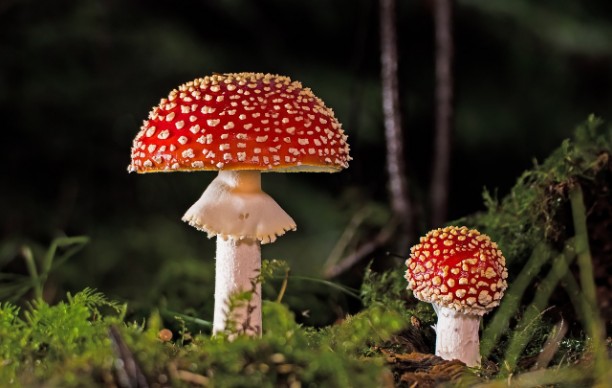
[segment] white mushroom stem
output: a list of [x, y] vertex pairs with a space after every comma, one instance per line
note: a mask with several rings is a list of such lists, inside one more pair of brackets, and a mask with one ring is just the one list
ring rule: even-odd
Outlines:
[[[210, 237], [217, 236], [217, 244], [215, 292], [215, 305], [213, 323], [213, 334], [224, 331], [230, 322], [237, 331], [252, 335], [260, 335], [262, 326], [261, 315], [261, 293], [259, 285], [253, 286], [261, 268], [261, 253], [260, 244], [274, 242], [276, 237], [296, 228], [295, 222], [270, 196], [261, 190], [261, 172], [251, 170], [241, 171], [233, 170], [221, 170], [216, 178], [211, 182], [198, 201], [192, 205], [182, 218], [197, 229], [207, 232]], [[247, 304], [229, 311], [231, 296], [242, 291], [254, 291], [251, 300]]]
[[[237, 332], [253, 335], [260, 335], [262, 326], [261, 297], [261, 283], [255, 280], [260, 275], [261, 263], [261, 253], [259, 241], [250, 239], [237, 240], [233, 238], [224, 239], [218, 236], [217, 241], [215, 287], [215, 301], [213, 325], [213, 334], [223, 332], [228, 325], [235, 328]], [[251, 300], [238, 301], [234, 298], [233, 307], [230, 311], [230, 303], [232, 296], [244, 291], [252, 292]]]
[[481, 363], [481, 359], [479, 347], [479, 331], [481, 316], [458, 311], [454, 309], [432, 304], [439, 318], [435, 327], [436, 333], [436, 355], [446, 360], [451, 360], [456, 359], [462, 361], [469, 367], [479, 367]]

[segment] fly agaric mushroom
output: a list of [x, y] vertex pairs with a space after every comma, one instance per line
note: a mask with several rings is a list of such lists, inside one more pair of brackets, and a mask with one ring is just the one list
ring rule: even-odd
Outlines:
[[[131, 161], [127, 171], [141, 173], [183, 171], [218, 170], [218, 175], [206, 189], [198, 201], [191, 206], [182, 219], [212, 237], [217, 236], [215, 294], [213, 333], [224, 331], [229, 321], [235, 323], [238, 331], [251, 335], [261, 334], [261, 287], [253, 280], [258, 276], [261, 266], [261, 244], [274, 242], [278, 236], [296, 228], [295, 222], [272, 198], [261, 190], [261, 172], [336, 172], [347, 167], [350, 159], [347, 138], [333, 112], [307, 88], [285, 76], [257, 73], [231, 73], [208, 76], [188, 82], [173, 90], [154, 107], [133, 142]], [[253, 291], [251, 302], [228, 311], [229, 296], [241, 291]]]
[[412, 290], [415, 297], [422, 301], [432, 303], [438, 317], [436, 332], [436, 354], [446, 360], [458, 359], [470, 367], [480, 366], [479, 337], [479, 329], [481, 317], [499, 304], [507, 285], [507, 271], [505, 267], [505, 258], [495, 242], [485, 235], [475, 230], [470, 230], [466, 227], [450, 226], [433, 230], [420, 239], [420, 243], [411, 248], [411, 254], [406, 263], [408, 267], [405, 276], [409, 283], [408, 288]]

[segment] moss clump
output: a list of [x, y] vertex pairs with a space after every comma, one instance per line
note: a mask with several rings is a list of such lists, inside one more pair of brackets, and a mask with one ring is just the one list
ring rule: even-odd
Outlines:
[[[263, 311], [266, 324], [262, 338], [238, 337], [230, 341], [225, 335], [211, 337], [206, 334], [181, 331], [175, 341], [161, 340], [158, 335], [163, 326], [159, 314], [153, 314], [145, 324], [123, 322], [122, 308], [116, 303], [108, 301], [102, 294], [87, 289], [53, 306], [40, 302], [34, 302], [21, 315], [18, 308], [10, 304], [3, 304], [0, 309], [0, 335], [3, 339], [0, 348], [0, 385], [31, 386], [46, 384], [62, 386], [120, 385], [126, 380], [144, 378], [151, 384], [187, 386], [193, 383], [218, 386], [244, 386], [244, 382], [263, 387], [288, 386], [299, 383], [306, 386], [380, 386], [385, 371], [383, 359], [370, 350], [385, 341], [406, 325], [406, 321], [399, 312], [387, 309], [379, 305], [364, 310], [337, 325], [323, 329], [306, 328], [296, 323], [294, 315], [285, 305], [277, 302], [264, 302]], [[103, 308], [111, 310], [112, 314], [106, 316], [100, 313]], [[135, 368], [127, 368], [133, 361]]]
[[223, 338], [197, 337], [196, 341], [181, 351], [178, 358], [182, 365], [222, 386], [242, 386], [246, 380], [256, 386], [289, 386], [300, 381], [301, 385], [354, 386], [379, 386], [384, 364], [380, 358], [364, 356], [369, 345], [389, 339], [390, 334], [401, 328], [401, 319], [388, 319], [394, 316], [379, 309], [367, 310], [347, 319], [344, 323], [325, 330], [306, 329], [295, 323], [294, 315], [284, 305], [274, 302], [264, 303], [264, 333], [261, 339], [242, 337], [230, 342]]
[[[109, 301], [101, 294], [89, 288], [73, 296], [69, 294], [66, 302], [61, 302], [54, 306], [38, 300], [31, 303], [27, 311], [21, 314], [18, 308], [8, 302], [0, 306], [0, 365], [0, 381], [4, 387], [12, 382], [18, 385], [34, 386], [43, 381], [51, 385], [59, 384], [65, 386], [93, 383], [90, 379], [92, 370], [111, 367], [112, 354], [110, 348], [110, 340], [107, 333], [108, 325], [121, 319], [121, 306], [114, 302]], [[112, 309], [116, 314], [105, 316], [101, 315], [101, 309]]]
[[419, 322], [419, 325], [430, 326], [436, 322], [436, 315], [430, 303], [420, 303], [417, 299], [412, 297], [412, 292], [407, 289], [407, 281], [404, 277], [405, 271], [405, 267], [397, 268], [392, 268], [381, 273], [377, 273], [373, 271], [368, 266], [361, 287], [360, 293], [364, 306], [371, 306], [382, 305], [399, 312], [405, 317], [413, 322]]
[[[542, 164], [534, 162], [534, 167], [521, 175], [508, 195], [500, 201], [486, 189], [483, 194], [486, 211], [458, 220], [455, 224], [467, 224], [489, 235], [502, 249], [511, 267], [518, 268], [526, 261], [537, 244], [546, 241], [557, 247], [562, 246], [572, 231], [567, 206], [568, 202], [568, 188], [575, 184], [583, 185], [595, 191], [593, 201], [602, 200], [601, 192], [609, 188], [612, 169], [612, 127], [605, 128], [601, 119], [590, 116], [586, 122], [577, 127], [573, 139], [566, 139]], [[593, 185], [599, 186], [599, 191]]]

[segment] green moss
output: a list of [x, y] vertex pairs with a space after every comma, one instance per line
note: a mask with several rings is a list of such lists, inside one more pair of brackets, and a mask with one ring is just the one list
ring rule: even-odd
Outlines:
[[[82, 382], [79, 371], [88, 371], [93, 366], [111, 365], [110, 341], [107, 334], [108, 325], [121, 319], [122, 308], [117, 304], [109, 301], [101, 294], [89, 289], [73, 295], [68, 295], [67, 301], [51, 306], [39, 300], [33, 301], [28, 309], [20, 315], [19, 309], [10, 304], [4, 304], [0, 310], [0, 333], [2, 340], [0, 347], [0, 361], [3, 366], [0, 370], [0, 381], [5, 383], [16, 382], [25, 385], [33, 384], [37, 381], [48, 381], [61, 380], [63, 385], [68, 386]], [[114, 315], [103, 316], [99, 309], [109, 309], [115, 311]]]
[[[152, 314], [145, 323], [122, 323], [124, 309], [119, 305], [106, 299], [102, 294], [87, 289], [53, 306], [40, 302], [34, 302], [23, 312], [11, 304], [3, 304], [0, 309], [0, 333], [3, 339], [0, 349], [0, 358], [3, 366], [0, 370], [0, 385], [13, 384], [27, 386], [45, 383], [64, 386], [78, 386], [117, 382], [128, 373], [121, 367], [133, 358], [148, 382], [172, 381], [175, 386], [189, 386], [189, 379], [200, 379], [213, 385], [233, 387], [244, 386], [245, 381], [258, 386], [281, 386], [300, 381], [303, 385], [352, 386], [375, 386], [379, 384], [385, 362], [369, 353], [370, 347], [387, 340], [405, 325], [405, 319], [398, 312], [389, 310], [380, 305], [367, 309], [337, 325], [323, 329], [306, 328], [296, 323], [294, 313], [281, 303], [266, 301], [263, 307], [265, 327], [261, 339], [239, 336], [231, 341], [224, 335], [212, 337], [206, 334], [191, 334], [184, 331], [176, 341], [164, 342], [157, 338], [163, 322], [159, 314]], [[101, 310], [106, 310], [109, 315], [102, 314]]]
[[402, 267], [389, 269], [381, 273], [373, 272], [369, 266], [366, 270], [360, 292], [364, 306], [374, 306], [381, 305], [398, 312], [408, 319], [415, 318], [423, 325], [429, 326], [435, 323], [437, 318], [431, 304], [421, 302], [412, 296], [412, 292], [407, 289], [407, 281], [404, 277], [406, 268]]
[[612, 128], [604, 127], [602, 119], [590, 116], [586, 122], [577, 127], [573, 139], [567, 139], [542, 163], [534, 162], [534, 167], [521, 175], [508, 195], [501, 200], [485, 189], [483, 196], [487, 211], [456, 220], [453, 224], [462, 224], [472, 226], [489, 235], [502, 249], [510, 265], [518, 269], [528, 258], [536, 245], [541, 242], [548, 242], [557, 247], [562, 246], [564, 241], [572, 231], [566, 208], [568, 201], [568, 188], [577, 182], [592, 182], [602, 178], [600, 174], [605, 174], [609, 170], [612, 152]]

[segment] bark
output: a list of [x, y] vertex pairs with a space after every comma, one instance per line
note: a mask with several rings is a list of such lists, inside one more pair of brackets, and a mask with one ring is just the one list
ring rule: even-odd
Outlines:
[[453, 81], [452, 74], [453, 52], [452, 27], [452, 0], [434, 0], [434, 16], [436, 51], [435, 64], [436, 93], [435, 91], [436, 105], [434, 155], [430, 189], [431, 201], [431, 225], [436, 226], [442, 225], [446, 221], [448, 205], [449, 179], [453, 114]]
[[387, 155], [387, 165], [388, 181], [391, 207], [393, 212], [400, 220], [400, 235], [398, 240], [407, 246], [413, 237], [413, 215], [405, 169], [404, 146], [404, 138], [401, 119], [399, 99], [397, 44], [395, 16], [395, 0], [380, 0], [380, 26], [382, 97]]

